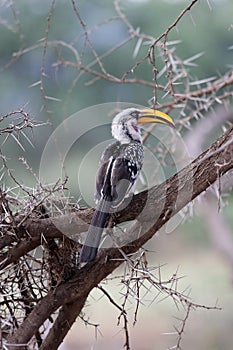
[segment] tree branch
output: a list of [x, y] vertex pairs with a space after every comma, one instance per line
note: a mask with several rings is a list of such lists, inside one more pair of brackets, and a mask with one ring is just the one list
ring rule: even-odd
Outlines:
[[79, 299], [71, 303], [64, 305], [59, 311], [59, 313], [54, 323], [40, 348], [40, 350], [44, 350], [51, 349], [49, 350], [57, 349], [62, 342], [68, 332], [73, 324], [80, 313], [85, 303], [86, 299], [86, 297], [82, 297], [84, 298], [80, 301]]

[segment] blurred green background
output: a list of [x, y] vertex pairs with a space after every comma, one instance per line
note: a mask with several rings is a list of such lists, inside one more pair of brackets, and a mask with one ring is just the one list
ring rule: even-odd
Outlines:
[[[100, 103], [123, 101], [133, 104], [147, 105], [147, 101], [153, 96], [153, 88], [130, 84], [118, 84], [101, 79], [92, 84], [87, 84], [94, 78], [86, 72], [74, 83], [79, 74], [76, 68], [60, 66], [55, 63], [60, 50], [63, 58], [72, 59], [72, 52], [63, 46], [48, 45], [45, 58], [44, 95], [54, 97], [45, 101], [37, 83], [41, 78], [41, 69], [43, 57], [43, 39], [46, 33], [51, 2], [35, 0], [28, 1], [18, 0], [16, 2], [0, 1], [0, 92], [1, 98], [0, 111], [1, 115], [23, 108], [33, 116], [36, 121], [49, 121], [49, 125], [38, 127], [31, 132], [27, 132], [33, 146], [24, 138], [20, 139], [24, 150], [12, 138], [1, 144], [2, 153], [6, 156], [9, 168], [14, 170], [14, 177], [21, 183], [27, 186], [34, 186], [36, 181], [32, 173], [38, 172], [41, 155], [47, 140], [52, 132], [66, 117], [79, 110]], [[179, 268], [179, 273], [186, 276], [181, 283], [181, 288], [190, 285], [192, 299], [200, 304], [215, 305], [217, 299], [222, 311], [214, 311], [200, 310], [192, 312], [183, 339], [183, 349], [194, 350], [231, 350], [233, 342], [233, 306], [232, 265], [225, 255], [220, 253], [205, 225], [201, 207], [193, 209], [195, 213], [169, 234], [162, 232], [146, 245], [150, 249], [157, 253], [148, 257], [153, 265], [167, 264], [162, 270], [165, 279]], [[198, 2], [169, 35], [169, 41], [181, 40], [176, 46], [176, 53], [184, 60], [203, 51], [196, 64], [189, 69], [191, 77], [202, 79], [213, 76], [218, 77], [233, 67], [232, 51], [233, 39], [233, 0], [203, 0]], [[91, 322], [100, 324], [101, 333], [95, 342], [95, 329], [89, 326], [85, 327], [79, 319], [60, 349], [64, 350], [85, 349], [119, 349], [123, 346], [122, 326], [116, 326], [118, 313], [96, 290], [89, 299], [90, 306], [85, 307], [85, 311]], [[176, 335], [162, 335], [174, 331], [173, 325], [180, 324], [175, 317], [183, 318], [183, 310], [178, 311], [172, 302], [166, 300], [157, 304], [149, 301], [140, 307], [138, 323], [130, 329], [133, 350], [167, 349], [175, 344]], [[128, 37], [127, 27], [119, 20], [111, 20], [100, 26], [98, 24], [116, 15], [112, 1], [77, 1], [77, 6], [87, 28], [95, 28], [90, 33], [90, 38], [99, 56]], [[189, 2], [179, 1], [128, 0], [121, 3], [121, 7], [134, 28], [155, 37], [159, 36]], [[82, 28], [73, 10], [71, 2], [64, 0], [57, 0], [51, 17], [48, 40], [76, 45], [77, 50], [82, 50], [84, 40]], [[103, 60], [106, 71], [120, 77], [144, 56], [148, 49], [146, 45], [141, 47], [135, 58], [134, 56], [137, 40], [133, 40]], [[108, 131], [105, 129], [96, 137], [92, 132], [83, 140], [83, 149], [75, 147], [71, 150], [66, 163], [66, 170], [69, 176], [75, 178], [76, 174], [76, 166], [83, 158], [91, 143], [96, 142]], [[221, 211], [231, 231], [233, 226], [232, 216], [233, 202], [229, 195], [224, 201], [227, 205], [222, 205]], [[145, 63], [138, 69], [133, 77], [153, 81], [151, 67]], [[109, 292], [121, 301], [119, 292], [122, 287], [114, 280], [108, 283]], [[68, 183], [69, 193], [77, 200], [79, 195], [75, 180]], [[86, 65], [93, 60], [93, 55], [87, 48], [82, 63]], [[87, 181], [94, 183], [95, 171], [91, 163]], [[2, 179], [6, 186], [14, 185], [5, 170]], [[26, 158], [31, 171], [18, 158]], [[20, 48], [24, 50], [23, 54], [14, 62], [18, 52]], [[217, 202], [214, 211], [218, 215]]]

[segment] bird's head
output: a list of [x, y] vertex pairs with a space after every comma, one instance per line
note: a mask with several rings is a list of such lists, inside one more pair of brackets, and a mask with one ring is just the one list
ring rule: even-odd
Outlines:
[[171, 117], [164, 113], [160, 111], [152, 109], [145, 109], [141, 110], [136, 108], [129, 108], [122, 111], [115, 116], [112, 122], [112, 134], [114, 138], [122, 143], [128, 143], [132, 141], [132, 140], [141, 142], [140, 126], [144, 124], [151, 123], [157, 123], [164, 124], [169, 126], [174, 127], [174, 123]]

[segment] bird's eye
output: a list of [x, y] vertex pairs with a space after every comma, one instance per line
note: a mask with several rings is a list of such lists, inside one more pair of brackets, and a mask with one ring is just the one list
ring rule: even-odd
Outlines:
[[138, 118], [139, 116], [139, 112], [137, 111], [133, 111], [132, 113], [131, 111], [131, 116], [135, 118]]

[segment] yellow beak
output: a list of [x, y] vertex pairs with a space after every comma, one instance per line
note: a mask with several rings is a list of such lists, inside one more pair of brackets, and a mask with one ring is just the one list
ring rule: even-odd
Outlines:
[[174, 122], [170, 116], [158, 110], [150, 109], [144, 109], [146, 110], [141, 110], [141, 116], [138, 120], [138, 124], [157, 123], [165, 124], [174, 128], [175, 126]]

